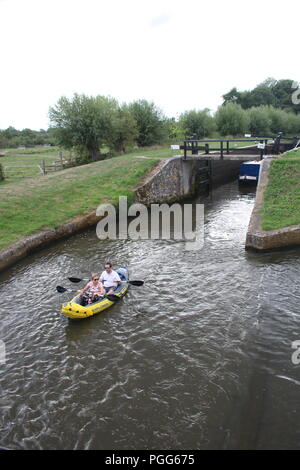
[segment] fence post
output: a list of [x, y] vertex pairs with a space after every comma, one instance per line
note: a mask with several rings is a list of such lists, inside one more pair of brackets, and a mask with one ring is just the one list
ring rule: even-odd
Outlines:
[[0, 164], [0, 181], [4, 180], [5, 179], [4, 170], [2, 166], [2, 164]]
[[264, 142], [263, 141], [262, 139], [260, 142], [260, 144], [262, 144], [261, 148], [260, 149], [260, 160], [264, 159], [263, 158], [264, 149], [262, 147]]
[[63, 153], [60, 151], [58, 155], [60, 160], [61, 167], [62, 171], [64, 169], [63, 160]]
[[45, 162], [45, 160], [42, 160], [41, 163], [41, 167], [43, 175], [47, 174], [46, 173]]
[[222, 160], [223, 158], [223, 141], [221, 141], [220, 144], [220, 154]]

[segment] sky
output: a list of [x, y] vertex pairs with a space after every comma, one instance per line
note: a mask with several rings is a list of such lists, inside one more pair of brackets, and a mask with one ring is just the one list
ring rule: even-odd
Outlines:
[[12, 126], [18, 129], [47, 129], [50, 124], [48, 117], [49, 107], [55, 105], [61, 96], [71, 98], [76, 93], [92, 96], [101, 95], [114, 97], [121, 103], [142, 99], [154, 102], [167, 116], [177, 118], [186, 110], [209, 108], [213, 113], [222, 102], [222, 95], [234, 87], [243, 90], [251, 89], [268, 77], [279, 79], [288, 78], [300, 82], [300, 69], [298, 61], [299, 35], [297, 23], [300, 10], [300, 1], [288, 0], [280, 4], [267, 0], [253, 0], [249, 2], [237, 0], [5, 0], [0, 0], [0, 130]]

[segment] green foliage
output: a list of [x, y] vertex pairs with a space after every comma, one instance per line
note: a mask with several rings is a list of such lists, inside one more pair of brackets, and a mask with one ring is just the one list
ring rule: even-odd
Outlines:
[[252, 90], [240, 91], [235, 87], [223, 95], [224, 103], [213, 116], [208, 109], [184, 111], [179, 119], [167, 118], [155, 104], [144, 99], [121, 105], [112, 97], [99, 96], [94, 97], [76, 94], [70, 99], [62, 96], [55, 105], [48, 110], [52, 126], [46, 131], [42, 129], [35, 131], [28, 129], [18, 130], [11, 126], [0, 131], [0, 148], [31, 147], [38, 145], [57, 145], [70, 150], [77, 156], [76, 163], [82, 163], [103, 158], [107, 155], [113, 155], [127, 152], [137, 146], [141, 147], [179, 142], [195, 134], [199, 138], [209, 137], [242, 136], [246, 131], [254, 135], [275, 135], [281, 131], [287, 136], [300, 135], [300, 104], [292, 104], [292, 95], [298, 99], [297, 82], [288, 79], [279, 81], [269, 77]]
[[182, 141], [184, 138], [184, 132], [180, 122], [176, 121], [175, 118], [166, 118], [164, 122], [164, 126], [167, 139], [165, 139], [169, 142], [171, 142]]
[[184, 131], [185, 137], [189, 137], [195, 135], [199, 138], [207, 137], [212, 135], [215, 130], [215, 123], [213, 118], [210, 114], [209, 109], [205, 108], [207, 109], [197, 111], [195, 110], [187, 111], [180, 116], [179, 121], [180, 125]]
[[111, 137], [111, 141], [107, 143], [112, 150], [117, 153], [125, 153], [129, 149], [133, 148], [135, 144], [138, 134], [137, 124], [125, 105], [118, 109], [114, 116], [113, 123], [113, 134]]
[[[255, 136], [264, 135], [266, 136], [270, 134], [271, 123], [271, 119], [269, 109], [267, 106], [261, 106], [259, 107], [253, 107], [248, 110], [247, 113], [249, 120], [249, 130], [251, 134]], [[278, 134], [278, 128], [277, 131], [273, 131]]]
[[292, 95], [295, 88], [296, 81], [288, 79], [276, 80], [273, 78], [269, 78], [257, 85], [253, 90], [243, 91], [239, 91], [235, 88], [233, 88], [227, 93], [222, 96], [224, 100], [223, 104], [231, 103], [240, 104], [243, 109], [265, 105], [283, 109], [287, 111], [292, 111], [296, 113], [300, 113], [300, 104], [293, 104], [292, 99]]
[[96, 160], [101, 158], [100, 150], [101, 146], [113, 140], [114, 135], [113, 120], [118, 110], [118, 105], [115, 99], [102, 96], [91, 97], [84, 95], [74, 94], [73, 100], [65, 97], [61, 97], [55, 106], [50, 108], [49, 112], [49, 116], [53, 129], [55, 129], [55, 136], [59, 145], [65, 148], [70, 149], [74, 148], [81, 154], [92, 160]]
[[139, 100], [131, 103], [127, 105], [127, 109], [136, 122], [137, 124], [138, 135], [137, 140], [138, 145], [142, 147], [160, 143], [162, 143], [165, 137], [165, 124], [164, 126], [165, 119], [160, 109], [156, 107], [153, 102], [149, 102], [145, 100]]
[[241, 135], [248, 131], [249, 125], [249, 118], [247, 114], [240, 105], [233, 103], [229, 103], [224, 106], [220, 106], [217, 111], [215, 115], [216, 123], [217, 128], [221, 135], [226, 136], [228, 135], [237, 136]]
[[40, 131], [36, 131], [29, 129], [18, 130], [12, 127], [10, 127], [4, 130], [0, 130], [0, 148], [15, 148], [20, 146], [24, 146], [49, 145], [53, 145], [54, 143], [53, 135], [48, 131], [41, 129]]

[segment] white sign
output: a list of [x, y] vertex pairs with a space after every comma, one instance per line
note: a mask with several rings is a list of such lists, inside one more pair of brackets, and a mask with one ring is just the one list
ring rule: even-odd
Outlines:
[[257, 143], [257, 148], [260, 149], [265, 149], [265, 144], [263, 143], [259, 143], [258, 145]]
[[246, 134], [244, 135], [246, 138], [250, 138], [251, 136], [251, 134]]
[[179, 150], [180, 148], [180, 146], [178, 145], [172, 145], [170, 146], [172, 150]]

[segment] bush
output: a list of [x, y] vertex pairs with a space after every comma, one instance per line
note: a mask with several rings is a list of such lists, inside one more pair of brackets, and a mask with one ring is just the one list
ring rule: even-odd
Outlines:
[[271, 119], [269, 115], [269, 111], [268, 107], [264, 106], [258, 107], [252, 107], [246, 111], [248, 116], [249, 122], [249, 127], [250, 133], [254, 136], [258, 136], [262, 135], [266, 136], [270, 134], [271, 123]]
[[195, 110], [187, 111], [180, 115], [179, 121], [180, 125], [184, 132], [185, 137], [189, 137], [195, 135], [199, 138], [209, 137], [214, 133], [215, 129], [215, 123], [214, 118], [210, 114], [208, 108], [199, 111]]
[[243, 110], [241, 106], [233, 103], [229, 103], [219, 107], [215, 115], [217, 129], [223, 136], [227, 135], [238, 136], [242, 135], [248, 131], [250, 122], [249, 123], [249, 118], [245, 110]]
[[166, 136], [165, 118], [161, 110], [155, 106], [154, 102], [149, 102], [145, 100], [139, 100], [133, 102], [126, 106], [126, 110], [131, 114], [136, 123], [138, 134], [136, 140], [139, 146], [143, 147], [162, 143]]

